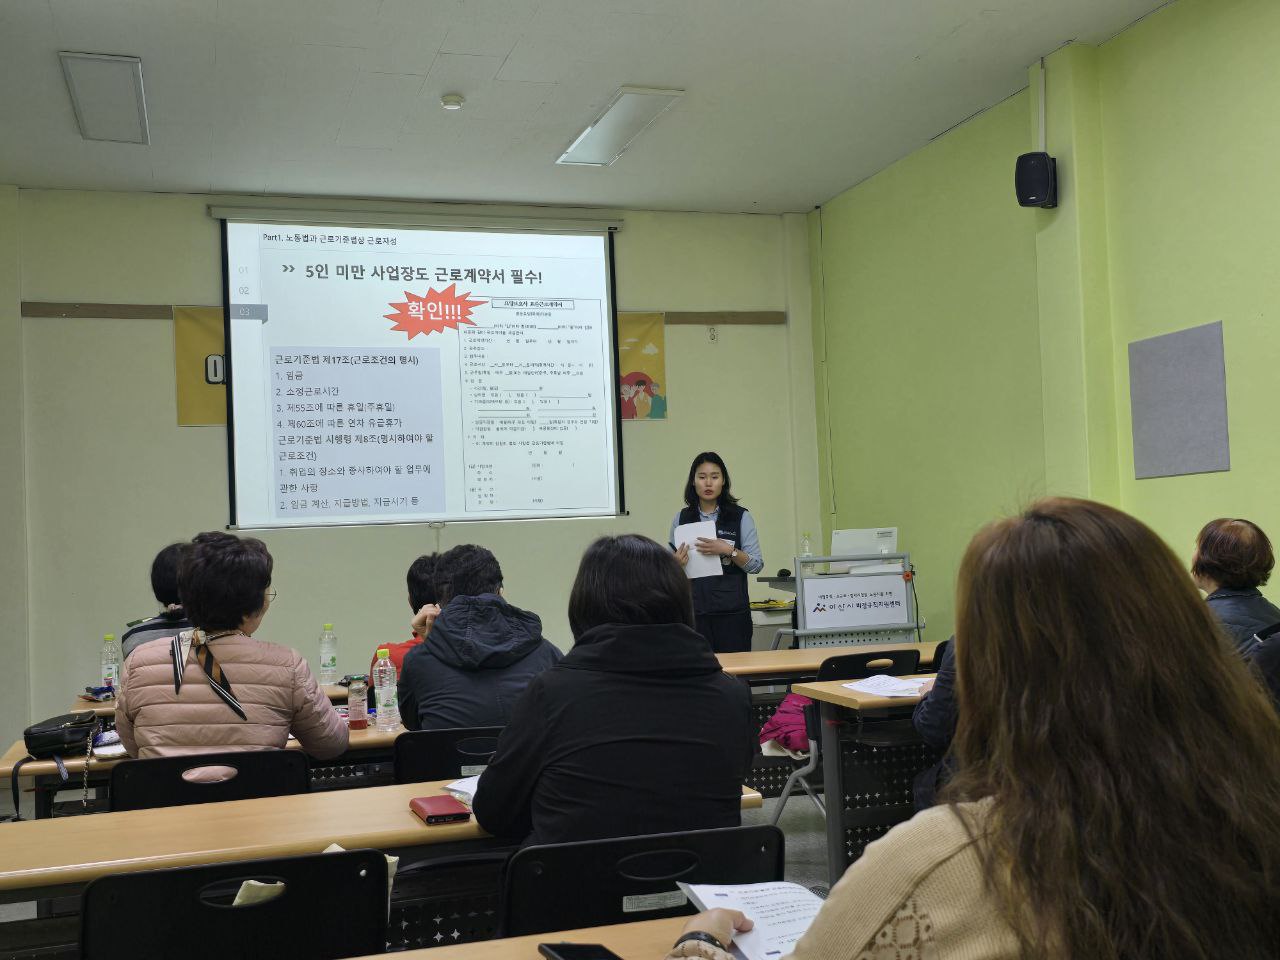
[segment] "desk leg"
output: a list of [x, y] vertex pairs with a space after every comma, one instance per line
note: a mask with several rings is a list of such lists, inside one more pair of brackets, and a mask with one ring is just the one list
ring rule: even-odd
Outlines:
[[839, 708], [831, 703], [820, 702], [820, 744], [822, 753], [829, 884], [833, 888], [846, 869], [845, 833], [844, 825], [846, 806], [839, 732]]
[[57, 776], [48, 777], [44, 776], [33, 777], [33, 787], [34, 815], [36, 819], [44, 819], [52, 817], [55, 796], [62, 784], [61, 778]]

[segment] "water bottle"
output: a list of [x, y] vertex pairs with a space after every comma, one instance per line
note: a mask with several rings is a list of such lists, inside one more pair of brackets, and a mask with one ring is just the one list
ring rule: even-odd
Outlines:
[[367, 681], [364, 675], [352, 676], [348, 690], [348, 726], [350, 730], [362, 730], [367, 728], [368, 724], [367, 699]]
[[801, 546], [801, 556], [806, 557], [812, 556], [810, 534], [807, 532], [802, 535]]
[[322, 684], [335, 684], [339, 678], [337, 665], [338, 649], [337, 639], [331, 623], [325, 623], [323, 627], [323, 631], [319, 639], [320, 657], [319, 661], [318, 682]]
[[380, 731], [394, 731], [400, 724], [397, 693], [397, 672], [394, 664], [390, 659], [388, 650], [384, 648], [377, 651], [377, 658], [372, 677], [376, 699], [376, 728]]
[[104, 638], [103, 646], [101, 652], [101, 667], [102, 685], [111, 687], [114, 693], [118, 693], [119, 687], [121, 656], [120, 648], [113, 634], [106, 634]]

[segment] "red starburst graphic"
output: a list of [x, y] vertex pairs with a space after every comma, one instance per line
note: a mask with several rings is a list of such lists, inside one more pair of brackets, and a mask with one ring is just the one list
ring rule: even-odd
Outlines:
[[420, 334], [426, 335], [467, 324], [474, 324], [471, 315], [472, 309], [488, 301], [470, 299], [470, 293], [456, 294], [456, 282], [440, 292], [431, 287], [425, 296], [420, 296], [405, 290], [406, 301], [389, 303], [396, 313], [384, 315], [386, 319], [395, 321], [391, 329], [405, 332], [410, 340]]

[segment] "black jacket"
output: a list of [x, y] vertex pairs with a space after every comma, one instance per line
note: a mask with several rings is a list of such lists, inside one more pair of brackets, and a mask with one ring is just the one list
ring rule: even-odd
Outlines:
[[740, 825], [741, 787], [756, 750], [747, 685], [723, 673], [705, 638], [683, 624], [623, 626], [610, 624], [586, 631], [560, 665], [534, 678], [499, 741], [495, 757], [482, 776], [472, 809], [480, 825], [495, 836], [526, 839], [530, 843], [551, 843]]
[[506, 725], [513, 707], [533, 677], [561, 660], [562, 654], [542, 636], [539, 616], [510, 605], [498, 595], [455, 596], [436, 619], [426, 640], [406, 653], [397, 691], [402, 722], [410, 730]]
[[1260, 644], [1256, 644], [1246, 653], [1245, 658], [1259, 674], [1276, 708], [1280, 712], [1280, 633], [1270, 637]]
[[1252, 639], [1257, 632], [1280, 622], [1280, 609], [1268, 601], [1256, 588], [1242, 589], [1219, 588], [1206, 597], [1206, 601], [1233, 643], [1237, 652], [1244, 654], [1252, 645]]
[[946, 645], [941, 661], [938, 665], [934, 686], [915, 708], [912, 719], [917, 732], [928, 745], [944, 752], [944, 758], [915, 777], [913, 785], [913, 797], [917, 811], [935, 805], [937, 791], [950, 778], [952, 771], [949, 750], [956, 728], [957, 710], [955, 690], [956, 669], [955, 664], [955, 640], [954, 635]]

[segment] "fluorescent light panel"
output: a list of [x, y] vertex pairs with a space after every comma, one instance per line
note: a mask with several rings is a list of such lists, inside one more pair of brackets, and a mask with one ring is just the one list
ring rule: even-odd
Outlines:
[[137, 57], [67, 52], [58, 53], [82, 138], [96, 140], [148, 144], [149, 140], [141, 61]]
[[683, 94], [684, 90], [623, 86], [605, 109], [575, 140], [556, 162], [563, 165], [608, 166], [618, 159], [631, 143]]

